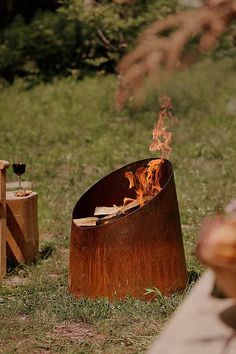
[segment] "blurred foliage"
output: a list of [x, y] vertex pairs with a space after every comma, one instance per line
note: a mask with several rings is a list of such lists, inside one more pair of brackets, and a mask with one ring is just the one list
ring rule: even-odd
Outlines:
[[25, 76], [32, 81], [47, 80], [56, 75], [73, 75], [79, 77], [85, 70], [94, 70], [102, 72], [114, 72], [116, 64], [123, 54], [131, 48], [139, 32], [148, 24], [157, 18], [161, 18], [175, 11], [176, 1], [161, 0], [156, 3], [154, 0], [147, 2], [143, 0], [139, 0], [134, 4], [116, 4], [111, 1], [101, 1], [97, 3], [88, 11], [82, 0], [60, 1], [60, 7], [56, 13], [38, 11], [33, 17], [30, 22], [26, 23], [22, 15], [16, 16], [13, 22], [0, 32], [0, 75], [9, 81], [13, 81], [16, 76]]
[[214, 60], [219, 60], [225, 57], [231, 58], [235, 58], [236, 60], [236, 22], [233, 22], [227, 31], [221, 38], [216, 49], [212, 52], [212, 56]]
[[3, 28], [8, 25], [14, 20], [15, 16], [20, 14], [27, 21], [29, 21], [35, 13], [36, 11], [40, 9], [46, 11], [50, 10], [51, 11], [55, 11], [56, 9], [59, 5], [57, 0], [39, 0], [35, 1], [29, 0], [1, 0], [0, 3], [0, 27]]
[[[116, 3], [111, 0], [61, 0], [54, 3], [58, 6], [56, 12], [38, 10], [36, 13], [32, 12], [32, 18], [26, 17], [23, 9], [9, 25], [0, 31], [0, 77], [12, 83], [16, 77], [26, 77], [31, 84], [43, 81], [48, 81], [56, 76], [72, 76], [79, 79], [85, 72], [92, 71], [99, 73], [114, 72], [117, 64], [123, 54], [131, 50], [134, 45], [139, 34], [147, 25], [172, 13], [178, 11], [177, 0], [146, 1], [142, 0], [125, 4]], [[234, 24], [221, 40], [218, 47], [213, 54], [213, 58], [218, 59], [224, 56], [235, 56], [235, 48], [236, 28]], [[11, 5], [18, 5], [17, 1], [11, 0]], [[42, 0], [38, 5], [42, 5], [46, 2]], [[22, 2], [26, 6], [27, 0]], [[11, 6], [8, 11], [13, 11]]]
[[55, 75], [63, 75], [70, 74], [75, 66], [80, 60], [80, 47], [81, 43], [80, 28], [80, 23], [76, 21], [67, 20], [64, 15], [47, 12], [47, 13], [39, 12], [28, 25], [24, 21], [21, 15], [16, 17], [13, 23], [0, 33], [0, 75], [9, 81], [13, 81], [15, 76], [26, 76], [31, 80], [47, 80], [51, 78]]
[[114, 67], [123, 54], [131, 49], [134, 44], [139, 33], [149, 24], [158, 19], [160, 19], [176, 11], [177, 4], [177, 0], [159, 0], [161, 1], [151, 0], [147, 1], [143, 0], [138, 0], [134, 3], [118, 4], [110, 0], [104, 0], [97, 2], [94, 1], [90, 7], [85, 6], [85, 0], [61, 0], [62, 7], [59, 8], [59, 12], [63, 13], [67, 18], [79, 21], [82, 25], [82, 35], [88, 54], [84, 58], [86, 62], [95, 67], [100, 67], [101, 63], [106, 70], [114, 70]]

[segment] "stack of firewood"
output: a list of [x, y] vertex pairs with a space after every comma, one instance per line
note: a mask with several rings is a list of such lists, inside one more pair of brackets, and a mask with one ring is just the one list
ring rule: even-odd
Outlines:
[[[117, 206], [115, 205], [107, 207], [108, 206], [99, 206], [95, 208], [94, 215], [90, 217], [81, 218], [75, 219], [72, 221], [78, 226], [96, 226], [108, 223], [114, 220], [114, 219], [127, 214], [132, 211], [136, 209], [140, 206], [140, 202], [138, 198], [132, 200], [128, 203], [121, 206]], [[151, 196], [149, 197], [145, 197], [144, 199], [144, 203], [148, 202], [153, 197]]]

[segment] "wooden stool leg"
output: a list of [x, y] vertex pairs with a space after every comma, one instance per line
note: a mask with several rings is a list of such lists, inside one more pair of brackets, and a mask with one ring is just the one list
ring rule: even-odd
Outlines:
[[7, 229], [6, 222], [6, 169], [9, 165], [9, 162], [0, 160], [0, 279], [5, 276], [6, 272], [6, 233]]

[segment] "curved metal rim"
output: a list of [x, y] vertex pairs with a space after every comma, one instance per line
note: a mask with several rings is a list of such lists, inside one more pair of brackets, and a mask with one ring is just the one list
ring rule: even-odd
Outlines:
[[[141, 208], [142, 210], [159, 197], [162, 192], [167, 188], [167, 186], [173, 175], [173, 171], [171, 162], [168, 160], [164, 158], [146, 158], [148, 159], [139, 160], [128, 164], [121, 167], [120, 168], [113, 171], [107, 175], [103, 177], [86, 191], [79, 199], [74, 207], [72, 215], [74, 214], [74, 211], [77, 205], [80, 201], [82, 197], [83, 197], [93, 189], [100, 183], [105, 179], [111, 175], [131, 165], [138, 163], [146, 163], [152, 160], [158, 159], [162, 159], [166, 161], [170, 166], [171, 168], [171, 172], [166, 182], [161, 190], [157, 195], [147, 202], [144, 205], [133, 211], [130, 211], [127, 215], [123, 215], [121, 219], [126, 218], [133, 214], [139, 212]], [[120, 221], [120, 218], [113, 218], [115, 219], [108, 224], [107, 224], [92, 226], [77, 226], [74, 222], [74, 224], [77, 228], [86, 229], [100, 228], [105, 227], [116, 222]]]

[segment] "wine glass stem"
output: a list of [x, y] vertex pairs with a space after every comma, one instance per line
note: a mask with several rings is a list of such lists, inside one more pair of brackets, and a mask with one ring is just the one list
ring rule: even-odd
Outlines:
[[19, 182], [19, 189], [21, 190], [22, 189], [21, 184], [21, 176], [20, 175], [18, 176]]

